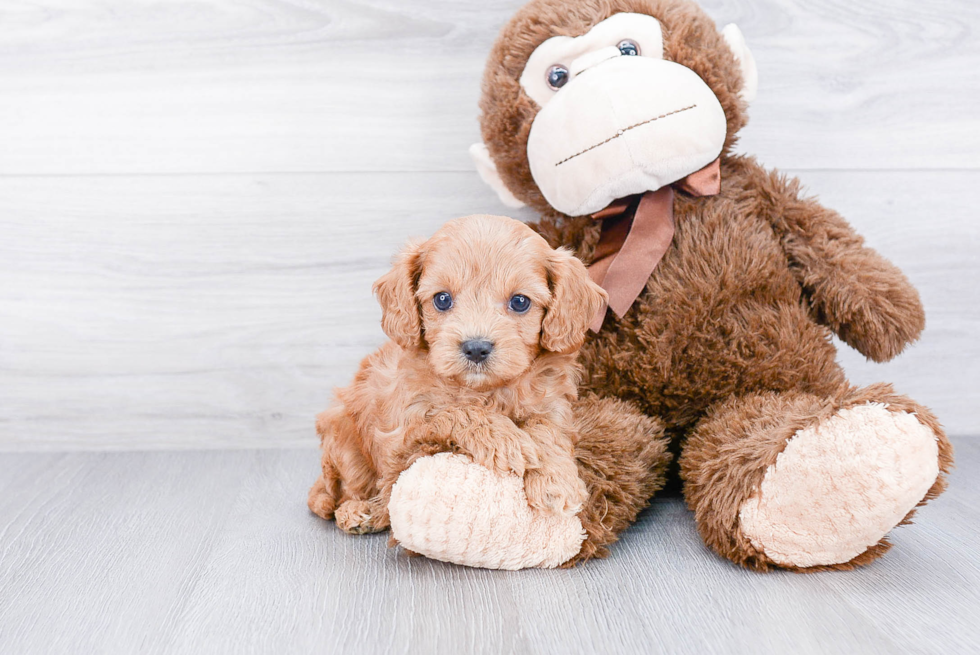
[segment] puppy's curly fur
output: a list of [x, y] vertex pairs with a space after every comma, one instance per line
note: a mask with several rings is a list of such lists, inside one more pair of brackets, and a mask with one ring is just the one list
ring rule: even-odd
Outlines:
[[[352, 385], [336, 391], [337, 403], [318, 417], [317, 428], [321, 438], [323, 474], [310, 491], [310, 510], [350, 533], [376, 532], [389, 527], [387, 507], [392, 484], [416, 456], [449, 448], [496, 472], [523, 475], [529, 505], [546, 512], [578, 513], [589, 495], [574, 456], [578, 438], [572, 415], [580, 374], [576, 355], [585, 338], [588, 322], [605, 300], [605, 292], [590, 280], [583, 264], [566, 250], [555, 250], [523, 223], [505, 217], [471, 216], [449, 222], [427, 241], [410, 243], [396, 259], [393, 269], [374, 284], [383, 312], [382, 327], [392, 340], [364, 360]], [[487, 359], [475, 362], [464, 355], [463, 344], [476, 340], [493, 344]], [[518, 294], [530, 299], [530, 307], [516, 312], [509, 302]], [[436, 294], [450, 293], [452, 306], [441, 310], [433, 303]]]

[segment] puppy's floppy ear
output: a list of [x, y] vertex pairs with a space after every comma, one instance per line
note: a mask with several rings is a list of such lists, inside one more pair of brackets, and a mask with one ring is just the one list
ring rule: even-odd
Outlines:
[[552, 294], [552, 300], [542, 321], [540, 344], [544, 349], [554, 352], [572, 352], [582, 346], [590, 323], [607, 299], [607, 293], [591, 280], [583, 263], [566, 249], [557, 249], [549, 256], [548, 273]]
[[395, 257], [392, 269], [375, 282], [373, 289], [383, 310], [382, 327], [385, 333], [400, 346], [408, 349], [419, 348], [422, 344], [421, 315], [415, 293], [418, 280], [421, 274], [423, 247], [423, 241], [408, 242], [402, 251]]

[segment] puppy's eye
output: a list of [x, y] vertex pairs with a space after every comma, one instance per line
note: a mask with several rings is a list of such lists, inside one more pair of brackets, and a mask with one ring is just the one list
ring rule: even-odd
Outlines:
[[523, 313], [527, 312], [531, 305], [530, 299], [525, 296], [520, 294], [516, 294], [510, 299], [509, 304], [510, 309], [516, 313]]
[[617, 46], [621, 53], [628, 56], [635, 56], [640, 54], [639, 46], [633, 41], [629, 39], [623, 39]]
[[433, 304], [436, 309], [441, 312], [445, 312], [452, 308], [453, 304], [452, 296], [447, 292], [439, 292], [433, 298]]
[[549, 68], [546, 75], [546, 82], [551, 89], [556, 91], [565, 85], [569, 78], [569, 72], [567, 68], [557, 63]]

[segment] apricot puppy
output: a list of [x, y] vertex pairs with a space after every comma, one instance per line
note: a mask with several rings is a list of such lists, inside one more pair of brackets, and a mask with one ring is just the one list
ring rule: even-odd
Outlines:
[[376, 532], [389, 527], [387, 507], [392, 484], [413, 459], [440, 451], [455, 451], [494, 471], [522, 475], [530, 506], [548, 512], [577, 513], [586, 499], [585, 484], [579, 479], [572, 451], [577, 439], [572, 422], [571, 402], [576, 398], [580, 370], [576, 359], [590, 321], [605, 301], [607, 294], [590, 280], [583, 264], [567, 251], [552, 249], [544, 239], [518, 220], [494, 216], [469, 216], [448, 223], [427, 241], [410, 243], [397, 257], [392, 270], [377, 281], [374, 288], [383, 310], [382, 327], [391, 340], [363, 361], [352, 385], [336, 391], [336, 402], [316, 420], [322, 448], [322, 474], [309, 493], [310, 510], [350, 533]]

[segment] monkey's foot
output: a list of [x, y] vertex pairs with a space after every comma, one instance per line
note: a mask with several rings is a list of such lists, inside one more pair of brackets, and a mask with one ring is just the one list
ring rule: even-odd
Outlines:
[[394, 486], [388, 506], [393, 536], [405, 548], [433, 559], [475, 567], [512, 570], [535, 567], [556, 567], [579, 553], [586, 535], [577, 516], [544, 513], [531, 509], [526, 498], [523, 479], [515, 474], [498, 475], [460, 455], [441, 453], [421, 458], [401, 474]]
[[796, 433], [766, 473], [757, 494], [742, 504], [739, 514], [740, 529], [753, 545], [777, 564], [802, 568], [847, 563], [875, 545], [922, 501], [940, 474], [937, 435], [911, 413], [889, 410], [885, 404], [870, 403], [840, 410], [829, 418]]

